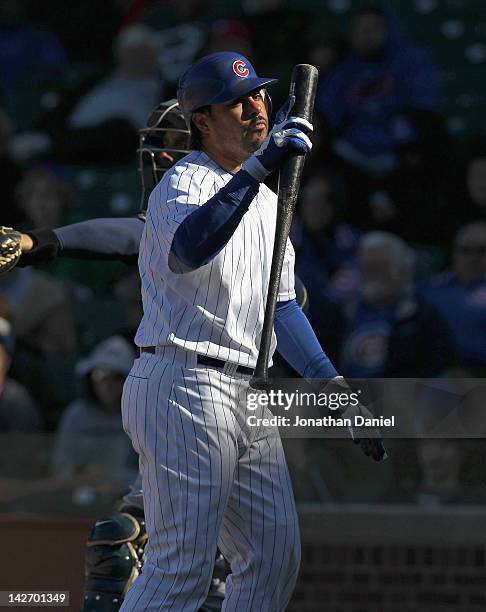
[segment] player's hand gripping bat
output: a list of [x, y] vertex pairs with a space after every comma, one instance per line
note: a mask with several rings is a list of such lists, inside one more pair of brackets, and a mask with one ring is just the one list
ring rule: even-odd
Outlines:
[[[265, 389], [269, 387], [268, 376], [268, 364], [277, 298], [286, 245], [290, 230], [294, 210], [299, 190], [300, 181], [305, 159], [303, 154], [296, 153], [285, 162], [280, 172], [279, 178], [277, 215], [274, 247], [264, 319], [258, 358], [254, 376], [249, 384], [255, 389]], [[292, 115], [311, 121], [318, 78], [318, 71], [314, 66], [307, 64], [298, 64], [293, 68], [290, 90], [290, 94], [296, 97], [292, 110]]]

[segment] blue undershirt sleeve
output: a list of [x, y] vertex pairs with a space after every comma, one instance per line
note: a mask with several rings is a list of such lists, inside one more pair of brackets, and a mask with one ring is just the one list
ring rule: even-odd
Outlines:
[[309, 379], [331, 379], [338, 375], [337, 371], [323, 350], [305, 314], [298, 305], [295, 299], [277, 303], [274, 327], [277, 339], [277, 350], [288, 363], [303, 377]]
[[135, 216], [129, 218], [103, 218], [93, 219], [55, 229], [54, 231], [59, 241], [62, 255], [76, 258], [89, 259], [120, 260], [129, 263], [136, 262], [138, 255], [141, 237], [145, 222]]
[[169, 265], [173, 272], [181, 273], [194, 270], [201, 266], [206, 264], [219, 253], [230, 239], [259, 190], [260, 183], [254, 179], [245, 170], [241, 170], [211, 198], [205, 203], [186, 217], [177, 228], [172, 243], [169, 258]]

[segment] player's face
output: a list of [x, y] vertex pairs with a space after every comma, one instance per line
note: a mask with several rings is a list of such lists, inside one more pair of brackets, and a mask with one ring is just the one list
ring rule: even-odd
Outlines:
[[236, 120], [241, 126], [241, 143], [245, 151], [250, 155], [259, 148], [266, 137], [268, 132], [268, 116], [267, 109], [264, 98], [265, 94], [264, 90], [259, 90], [249, 94], [249, 95], [223, 105], [231, 118]]
[[203, 146], [209, 153], [213, 152], [219, 157], [234, 162], [239, 165], [258, 149], [268, 134], [268, 116], [263, 89], [252, 92], [248, 95], [230, 102], [212, 105], [210, 114], [206, 116], [207, 122], [207, 131], [203, 133]]

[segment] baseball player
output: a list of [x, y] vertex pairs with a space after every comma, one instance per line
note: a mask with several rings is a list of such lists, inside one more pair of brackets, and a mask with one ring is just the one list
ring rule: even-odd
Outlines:
[[[223, 608], [228, 611], [284, 611], [292, 593], [299, 568], [300, 548], [297, 518], [291, 485], [278, 431], [270, 427], [252, 428], [247, 425], [244, 399], [257, 357], [272, 256], [277, 198], [262, 182], [292, 154], [309, 152], [311, 124], [291, 115], [292, 97], [278, 113], [272, 131], [268, 131], [270, 99], [266, 89], [275, 79], [258, 77], [249, 61], [237, 53], [223, 52], [204, 57], [186, 71], [179, 81], [178, 100], [191, 133], [193, 151], [168, 170], [150, 196], [139, 256], [144, 315], [135, 339], [141, 351], [126, 381], [122, 401], [123, 423], [139, 455], [148, 539], [144, 569], [129, 590], [121, 609], [127, 611], [198, 610], [206, 595], [217, 545], [231, 565]], [[293, 246], [288, 242], [280, 287], [272, 354], [277, 341], [280, 353], [303, 377], [330, 379], [338, 376], [295, 301]], [[385, 453], [380, 439], [360, 440], [362, 449], [379, 461]]]
[[[0, 271], [9, 269], [16, 264], [21, 267], [46, 263], [57, 257], [71, 257], [81, 259], [111, 259], [133, 264], [137, 261], [141, 234], [143, 229], [148, 196], [175, 159], [189, 150], [189, 132], [175, 99], [160, 104], [150, 116], [146, 127], [140, 131], [139, 166], [142, 182], [141, 210], [137, 217], [129, 218], [94, 219], [55, 229], [35, 229], [23, 234], [1, 227], [2, 248], [0, 255]], [[83, 612], [115, 612], [119, 609], [125, 593], [143, 566], [143, 551], [147, 538], [145, 528], [141, 479], [139, 475], [115, 512], [101, 518], [94, 525], [87, 544], [86, 561], [86, 588]], [[220, 611], [224, 593], [224, 579], [228, 572], [224, 559], [219, 555], [216, 559], [208, 595], [201, 608], [201, 612]], [[297, 301], [302, 308], [306, 300], [306, 290], [296, 277]], [[20, 247], [23, 252], [19, 261]]]

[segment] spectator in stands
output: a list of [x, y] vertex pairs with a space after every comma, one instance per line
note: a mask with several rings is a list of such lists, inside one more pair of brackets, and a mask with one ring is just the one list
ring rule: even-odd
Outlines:
[[[329, 75], [345, 56], [347, 52], [347, 47], [345, 41], [336, 38], [330, 39], [323, 39], [319, 21], [313, 25], [309, 38], [308, 62], [318, 68], [320, 83], [325, 82]], [[328, 123], [320, 113], [314, 113], [313, 121], [314, 129], [311, 138], [314, 147], [306, 159], [306, 171], [308, 175], [315, 173], [332, 164], [332, 151], [333, 131]]]
[[486, 376], [486, 221], [476, 221], [462, 227], [456, 235], [453, 246], [453, 262], [451, 268], [431, 280], [424, 289], [424, 296], [441, 314], [449, 323], [457, 348], [459, 364], [478, 376]]
[[356, 255], [360, 234], [358, 230], [345, 221], [343, 211], [343, 194], [339, 192], [339, 187], [333, 179], [317, 173], [307, 181], [302, 191], [297, 219], [293, 229], [293, 240], [299, 255], [298, 267], [300, 276], [308, 287], [318, 282], [323, 289], [334, 294], [340, 299], [344, 299], [355, 291], [357, 282]]
[[212, 23], [210, 27], [207, 46], [204, 53], [211, 53], [231, 50], [237, 53], [240, 53], [251, 60], [254, 53], [249, 29], [242, 21], [235, 19], [220, 19]]
[[321, 174], [314, 174], [306, 183], [302, 190], [300, 206], [292, 230], [292, 238], [296, 251], [296, 271], [306, 286], [309, 294], [309, 317], [318, 336], [328, 352], [332, 353], [338, 340], [338, 328], [329, 322], [335, 319], [339, 303], [348, 299], [355, 294], [358, 282], [356, 254], [360, 233], [343, 219], [343, 205], [339, 201], [338, 189], [330, 179]]
[[320, 30], [318, 34], [313, 33], [310, 37], [309, 59], [309, 63], [317, 67], [319, 71], [319, 77], [322, 83], [336, 66], [345, 56], [348, 50], [345, 41], [338, 38], [323, 39]]
[[125, 163], [133, 159], [138, 143], [138, 129], [144, 126], [147, 118], [162, 96], [162, 83], [158, 63], [158, 40], [152, 29], [142, 25], [134, 25], [123, 29], [114, 42], [115, 67], [112, 72], [83, 96], [74, 106], [64, 122], [64, 117], [50, 121], [49, 132], [28, 132], [16, 135], [13, 149], [17, 159], [28, 159], [35, 156], [52, 156], [65, 162], [102, 163], [116, 164]]
[[[72, 287], [46, 273], [32, 268], [16, 268], [6, 275], [0, 277], [0, 298], [5, 298], [11, 304], [13, 315], [12, 324], [17, 343], [10, 376], [30, 390], [41, 410], [45, 427], [50, 427], [51, 423], [57, 420], [57, 413], [72, 395], [74, 358], [78, 345], [78, 333], [72, 304], [68, 290]], [[58, 227], [68, 196], [64, 186], [45, 170], [34, 170], [27, 174], [18, 191], [20, 202], [29, 220], [29, 226], [45, 227], [48, 223]]]
[[32, 432], [40, 430], [41, 422], [39, 409], [26, 389], [16, 381], [8, 376], [14, 350], [14, 338], [9, 317], [9, 308], [6, 300], [0, 298], [0, 433], [17, 432]]
[[431, 377], [439, 375], [456, 362], [453, 340], [448, 326], [436, 308], [423, 300], [413, 285], [413, 254], [405, 242], [395, 235], [383, 232], [370, 232], [361, 239], [358, 252], [358, 262], [361, 279], [358, 299], [344, 308], [344, 338], [341, 369], [343, 375], [356, 378], [379, 377]]
[[407, 109], [437, 112], [439, 104], [439, 74], [426, 52], [417, 45], [400, 34], [391, 19], [380, 8], [370, 7], [359, 11], [351, 22], [350, 43], [351, 53], [338, 65], [321, 85], [317, 96], [316, 107], [328, 123], [334, 134], [333, 150], [339, 162], [348, 173], [356, 189], [352, 202], [357, 207], [354, 212], [363, 224], [366, 220], [365, 196], [375, 184], [377, 178], [385, 176], [396, 166], [396, 143], [390, 129], [395, 118]]
[[0, 295], [10, 302], [14, 313], [13, 326], [15, 336], [24, 349], [35, 355], [45, 357], [52, 355], [71, 355], [76, 349], [77, 343], [75, 327], [72, 310], [67, 298], [66, 292], [62, 284], [43, 273], [30, 268], [20, 269], [19, 267], [0, 279]]
[[477, 139], [471, 146], [463, 169], [457, 162], [459, 154], [454, 142], [445, 134], [441, 120], [434, 113], [410, 112], [404, 114], [395, 121], [392, 130], [398, 145], [399, 165], [384, 182], [384, 190], [374, 193], [370, 199], [371, 215], [374, 227], [396, 233], [417, 245], [439, 247], [443, 253], [449, 250], [450, 244], [459, 228], [466, 223], [486, 218], [486, 144], [482, 138]]
[[39, 30], [26, 23], [23, 4], [22, 0], [0, 0], [0, 86], [3, 91], [7, 91], [19, 86], [26, 86], [42, 79], [54, 79], [64, 75], [67, 68], [67, 60], [65, 52], [56, 35], [46, 30]]
[[484, 486], [484, 476], [477, 467], [484, 462], [484, 453], [479, 444], [467, 439], [421, 438], [412, 446], [404, 440], [394, 441], [394, 446], [398, 446], [396, 452], [407, 458], [406, 464], [398, 465], [391, 486], [382, 501], [389, 503], [409, 503], [430, 507], [436, 507], [442, 505], [470, 505], [486, 503], [486, 490]]
[[[457, 152], [454, 143], [445, 131], [442, 120], [436, 113], [410, 110], [402, 114], [394, 120], [391, 131], [397, 147], [398, 165], [387, 178], [384, 184], [384, 191], [373, 194], [370, 200], [371, 214], [374, 227], [399, 234], [403, 239], [418, 244], [447, 248], [456, 229], [457, 203], [451, 197], [456, 180]], [[437, 218], [441, 218], [441, 224], [437, 223]]]
[[18, 186], [16, 194], [17, 204], [19, 211], [24, 214], [28, 227], [39, 227], [54, 228], [62, 225], [66, 214], [69, 209], [72, 194], [68, 186], [62, 182], [51, 172], [44, 168], [36, 168], [27, 173]]
[[114, 43], [114, 50], [116, 66], [112, 73], [79, 101], [71, 113], [67, 124], [74, 129], [95, 127], [114, 119], [125, 120], [135, 131], [145, 125], [146, 119], [155, 105], [161, 98], [161, 83], [157, 61], [158, 44], [154, 32], [146, 26], [136, 25], [121, 30]]
[[486, 493], [483, 486], [478, 483], [465, 483], [465, 477], [470, 477], [471, 469], [464, 469], [468, 461], [468, 450], [472, 450], [468, 440], [453, 439], [420, 439], [418, 443], [418, 456], [421, 475], [421, 480], [416, 496], [416, 503], [429, 506], [447, 504], [479, 504], [483, 505], [486, 501]]
[[130, 0], [127, 7], [125, 23], [142, 23], [157, 31], [157, 36], [159, 44], [159, 66], [164, 82], [171, 86], [175, 87], [180, 76], [199, 56], [203, 55], [203, 48], [207, 41], [208, 33], [208, 24], [212, 18], [212, 4], [207, 0]]
[[76, 370], [82, 384], [82, 393], [64, 411], [57, 430], [52, 460], [53, 471], [56, 475], [68, 478], [76, 476], [87, 475], [97, 481], [107, 481], [122, 488], [127, 485], [136, 474], [136, 457], [127, 436], [123, 431], [120, 408], [123, 383], [131, 368], [134, 357], [134, 351], [130, 343], [120, 336], [112, 336], [97, 346], [87, 358], [79, 361]]

